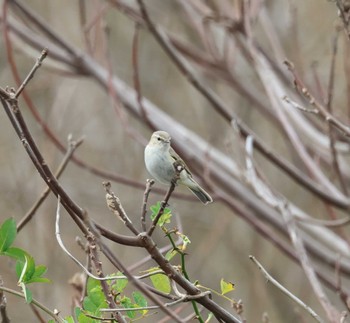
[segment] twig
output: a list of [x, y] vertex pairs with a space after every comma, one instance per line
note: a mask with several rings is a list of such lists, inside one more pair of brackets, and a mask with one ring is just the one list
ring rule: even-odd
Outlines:
[[39, 322], [40, 323], [47, 323], [47, 322], [43, 317], [36, 306], [34, 306], [31, 302], [30, 304], [31, 310], [33, 311], [35, 315]]
[[[171, 307], [178, 304], [182, 302], [186, 302], [200, 298], [204, 297], [205, 296], [210, 295], [211, 291], [206, 291], [201, 294], [197, 295], [187, 295], [181, 294], [181, 296], [176, 300], [172, 302], [166, 303], [163, 305], [166, 307]], [[127, 308], [118, 308], [119, 311], [133, 311], [144, 310], [157, 309], [160, 307], [158, 306], [147, 306], [147, 307]], [[99, 311], [104, 312], [112, 312], [116, 310], [111, 309], [102, 309]]]
[[338, 227], [346, 225], [350, 223], [350, 217], [346, 217], [338, 219], [332, 220], [323, 220], [312, 218], [300, 218], [298, 217], [294, 219], [298, 222], [304, 223], [308, 223], [321, 226], [330, 227]]
[[303, 112], [311, 113], [314, 114], [319, 115], [319, 110], [315, 108], [311, 109], [306, 108], [302, 106], [296, 102], [290, 99], [289, 97], [285, 96], [282, 99], [293, 107]]
[[350, 17], [349, 15], [349, 12], [350, 8], [348, 2], [346, 6], [344, 5], [345, 1], [339, 0], [335, 0], [338, 10], [338, 14], [341, 19], [343, 23], [344, 29], [349, 40], [350, 40], [349, 19]]
[[132, 232], [136, 235], [140, 234], [139, 233], [139, 232], [135, 227], [123, 208], [119, 199], [111, 190], [111, 183], [109, 182], [103, 182], [103, 185], [105, 189], [106, 193], [106, 199], [108, 207]]
[[[7, 307], [7, 301], [6, 297], [3, 292], [3, 290], [0, 290], [0, 312], [1, 322], [4, 323], [10, 323], [10, 319], [8, 315], [6, 307]], [[4, 286], [3, 285], [3, 281], [0, 275], [0, 287]]]
[[140, 25], [137, 23], [135, 23], [134, 34], [132, 44], [132, 56], [133, 76], [133, 80], [134, 86], [137, 96], [137, 101], [139, 105], [142, 117], [147, 125], [150, 129], [155, 130], [155, 128], [149, 119], [142, 101], [143, 97], [141, 91], [141, 85], [139, 77], [138, 51], [139, 35], [140, 29]]
[[340, 315], [330, 302], [324, 292], [309, 258], [306, 251], [301, 238], [297, 231], [293, 217], [291, 213], [288, 208], [288, 205], [284, 203], [279, 206], [280, 211], [285, 221], [290, 237], [300, 261], [302, 267], [312, 287], [314, 292], [323, 308], [326, 313], [329, 320], [334, 323], [338, 322], [339, 317]]
[[33, 77], [38, 68], [40, 68], [41, 64], [48, 54], [48, 50], [46, 47], [42, 52], [38, 59], [37, 59], [35, 64], [32, 68], [32, 69], [28, 74], [27, 76], [21, 84], [19, 88], [17, 90], [14, 96], [14, 98], [16, 98], [17, 99], [24, 89], [25, 87]]
[[[64, 323], [66, 322], [63, 318], [58, 315], [55, 311], [52, 311], [41, 303], [35, 299], [33, 298], [31, 302], [32, 304], [36, 306], [42, 310], [50, 316], [56, 321], [54, 322]], [[11, 289], [0, 285], [0, 291], [6, 292], [11, 294], [22, 298], [25, 299], [25, 295], [24, 294]]]
[[146, 184], [146, 188], [144, 194], [142, 207], [141, 214], [141, 224], [142, 230], [145, 232], [147, 230], [146, 225], [147, 204], [149, 195], [153, 185], [155, 184], [154, 180], [151, 180], [147, 179]]
[[293, 294], [276, 280], [271, 276], [261, 264], [254, 256], [250, 255], [249, 257], [255, 264], [263, 274], [268, 281], [270, 282], [279, 289], [286, 295], [303, 308], [318, 322], [324, 322], [318, 315], [317, 313], [313, 311], [313, 310], [297, 297]]
[[[51, 191], [49, 187], [47, 187], [42, 193], [40, 197], [39, 198], [30, 209], [18, 223], [17, 226], [17, 232], [20, 232], [23, 227], [31, 220], [40, 206], [44, 201]], [[66, 153], [63, 159], [56, 172], [55, 171], [55, 176], [58, 180], [65, 169], [68, 163], [76, 149], [82, 144], [83, 140], [83, 138], [76, 140], [78, 141], [73, 141], [69, 135], [68, 142], [68, 148]]]
[[316, 99], [309, 91], [306, 86], [303, 82], [298, 76], [292, 63], [286, 60], [284, 63], [293, 76], [294, 78], [294, 82], [297, 88], [306, 99], [308, 99], [309, 103], [316, 108], [327, 123], [334, 125], [337, 129], [341, 131], [344, 136], [350, 136], [350, 127], [344, 124], [330, 113], [328, 112], [326, 107], [325, 107], [319, 102]]
[[167, 206], [169, 198], [174, 190], [176, 185], [176, 180], [174, 181], [172, 181], [166, 194], [164, 199], [161, 203], [161, 206], [150, 227], [147, 233], [148, 236], [152, 236], [153, 232], [154, 231], [159, 220], [161, 216], [162, 216], [166, 206]]
[[[348, 191], [339, 167], [338, 154], [335, 147], [335, 142], [336, 140], [332, 125], [331, 123], [328, 123], [328, 128], [330, 144], [330, 148], [332, 155], [332, 161], [335, 172], [342, 189], [345, 195], [348, 195]], [[337, 49], [338, 33], [337, 29], [335, 36], [334, 34], [332, 55], [330, 69], [329, 77], [328, 92], [326, 106], [329, 113], [332, 114], [332, 104], [334, 85], [334, 80], [335, 68]]]

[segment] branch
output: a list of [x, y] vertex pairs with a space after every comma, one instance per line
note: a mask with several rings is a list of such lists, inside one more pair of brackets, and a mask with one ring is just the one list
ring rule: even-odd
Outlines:
[[[30, 209], [18, 223], [17, 226], [17, 232], [20, 232], [23, 227], [31, 220], [40, 206], [44, 201], [49, 194], [51, 190], [50, 191], [50, 187], [46, 187], [46, 189], [44, 190], [39, 198]], [[68, 141], [68, 148], [66, 154], [63, 159], [56, 172], [55, 171], [55, 176], [58, 180], [65, 169], [69, 161], [77, 148], [82, 144], [83, 140], [83, 138], [76, 140], [78, 141], [73, 141], [71, 137], [72, 136], [69, 136]]]
[[339, 322], [340, 315], [330, 302], [324, 292], [309, 258], [305, 249], [302, 239], [299, 235], [292, 215], [288, 208], [288, 205], [284, 204], [279, 206], [280, 211], [286, 223], [290, 238], [293, 244], [303, 269], [319, 301], [326, 313], [328, 318], [331, 322], [335, 323]]
[[[31, 302], [31, 303], [42, 310], [50, 316], [56, 321], [54, 322], [65, 323], [66, 321], [64, 319], [57, 314], [56, 310], [52, 311], [41, 303], [33, 298]], [[6, 287], [0, 285], [0, 291], [6, 292], [11, 294], [22, 298], [25, 299], [25, 297], [23, 293], [18, 292]]]
[[313, 311], [313, 310], [297, 297], [293, 294], [276, 280], [271, 276], [261, 264], [255, 257], [250, 255], [249, 258], [256, 264], [259, 269], [263, 274], [267, 280], [268, 281], [270, 282], [296, 303], [303, 308], [318, 322], [324, 322], [318, 315], [317, 313]]
[[108, 207], [130, 230], [132, 232], [136, 235], [140, 234], [139, 233], [139, 232], [135, 227], [123, 208], [119, 199], [111, 190], [111, 183], [109, 182], [103, 182], [103, 185], [106, 191], [106, 199]]

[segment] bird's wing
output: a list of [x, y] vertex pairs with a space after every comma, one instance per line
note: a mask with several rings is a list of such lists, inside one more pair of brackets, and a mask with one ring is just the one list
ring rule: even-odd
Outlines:
[[170, 154], [174, 160], [174, 161], [178, 161], [176, 162], [181, 164], [181, 165], [187, 172], [188, 173], [192, 176], [191, 172], [190, 172], [188, 167], [181, 157], [178, 155], [172, 147], [170, 147], [170, 151], [169, 149]]

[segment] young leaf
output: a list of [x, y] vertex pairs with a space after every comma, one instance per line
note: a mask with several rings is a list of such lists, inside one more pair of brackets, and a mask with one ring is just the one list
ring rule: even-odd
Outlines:
[[77, 315], [77, 319], [79, 323], [95, 323], [100, 322], [96, 320], [86, 316], [84, 313], [80, 313], [78, 317]]
[[23, 282], [26, 283], [30, 281], [32, 279], [35, 272], [35, 262], [33, 257], [27, 253], [25, 253], [24, 260], [21, 259], [17, 260], [16, 265], [16, 271], [17, 275], [19, 278], [19, 282]]
[[15, 220], [11, 218], [6, 220], [5, 221], [1, 226], [0, 229], [0, 253], [2, 253], [8, 249], [14, 241], [16, 237], [17, 232]]
[[220, 284], [221, 290], [221, 294], [223, 295], [229, 292], [234, 290], [234, 284], [230, 282], [227, 282], [223, 279], [221, 279]]
[[150, 276], [151, 281], [154, 287], [158, 290], [165, 293], [169, 294], [171, 291], [171, 287], [169, 279], [166, 275], [160, 274], [157, 274]]
[[26, 284], [37, 282], [47, 283], [51, 282], [48, 278], [40, 277], [47, 272], [47, 267], [43, 265], [39, 265], [35, 267], [35, 270], [32, 276], [33, 277], [27, 280]]
[[104, 293], [102, 291], [101, 285], [99, 281], [92, 278], [88, 278], [87, 289], [87, 295], [84, 299], [83, 304], [83, 308], [91, 313], [95, 315], [99, 315], [100, 314], [99, 309], [108, 307], [107, 304]]
[[19, 284], [22, 290], [25, 297], [26, 303], [28, 303], [28, 304], [32, 302], [32, 294], [31, 292], [24, 283], [21, 283]]
[[85, 315], [81, 308], [77, 307], [75, 307], [74, 314], [77, 319], [77, 322], [82, 323], [97, 323], [98, 321], [88, 317]]
[[174, 249], [169, 250], [166, 254], [165, 257], [169, 262], [178, 252], [178, 251]]
[[[134, 304], [131, 301], [131, 299], [125, 296], [120, 300], [120, 301], [123, 307], [126, 308], [134, 308]], [[128, 311], [126, 311], [127, 316], [131, 319], [135, 318], [136, 314], [136, 311], [130, 310]]]
[[128, 279], [118, 279], [112, 284], [111, 288], [118, 293], [122, 293], [125, 288], [126, 287], [128, 283]]
[[24, 262], [26, 254], [27, 256], [28, 254], [28, 253], [22, 249], [20, 248], [13, 247], [9, 247], [6, 251], [3, 252], [3, 256], [4, 255], [8, 256], [17, 260], [22, 260], [20, 261]]
[[137, 291], [136, 291], [132, 293], [132, 296], [136, 304], [140, 307], [147, 307], [147, 301], [146, 299], [141, 292]]
[[[166, 207], [163, 212], [158, 222], [159, 227], [160, 226], [164, 226], [165, 223], [170, 223], [170, 219], [172, 215], [170, 209]], [[158, 213], [161, 207], [161, 203], [159, 202], [157, 202], [157, 204], [151, 206], [150, 209], [152, 213], [150, 215], [152, 222]]]

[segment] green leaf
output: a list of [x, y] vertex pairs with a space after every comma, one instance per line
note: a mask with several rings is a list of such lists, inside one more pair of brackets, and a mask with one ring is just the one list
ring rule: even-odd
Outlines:
[[27, 284], [36, 282], [49, 283], [51, 282], [48, 278], [40, 277], [47, 272], [47, 267], [43, 265], [39, 265], [35, 267], [35, 270], [32, 276], [32, 278], [28, 279]]
[[78, 317], [77, 315], [77, 319], [79, 323], [95, 323], [100, 322], [96, 320], [86, 316], [86, 315], [83, 314], [85, 313], [80, 313]]
[[154, 287], [158, 290], [165, 293], [169, 294], [171, 291], [171, 287], [169, 279], [166, 275], [162, 274], [157, 274], [150, 276], [151, 281]]
[[2, 253], [8, 249], [14, 241], [16, 237], [17, 232], [15, 220], [11, 218], [6, 220], [5, 221], [1, 226], [0, 229], [0, 253]]
[[35, 271], [33, 276], [36, 277], [40, 277], [44, 274], [46, 273], [47, 269], [48, 268], [44, 265], [39, 265], [35, 267]]
[[76, 306], [74, 309], [74, 313], [75, 317], [77, 317], [82, 313], [82, 309], [80, 307]]
[[220, 282], [221, 294], [223, 295], [229, 292], [234, 290], [234, 284], [230, 282], [227, 282], [223, 279], [222, 278]]
[[83, 308], [88, 311], [95, 315], [100, 315], [100, 311], [98, 311], [102, 308], [106, 308], [107, 304], [104, 293], [102, 292], [102, 288], [100, 283], [101, 282], [97, 280], [90, 277], [89, 277], [87, 285], [87, 295], [84, 299], [83, 304]]
[[169, 262], [178, 252], [178, 251], [174, 249], [169, 250], [166, 254], [165, 257]]
[[100, 281], [93, 278], [89, 277], [87, 283], [87, 294], [89, 294], [93, 289], [97, 288], [101, 290], [102, 289], [101, 286]]
[[[118, 279], [112, 284], [111, 288], [118, 293], [122, 293], [125, 288], [126, 287], [128, 283], [128, 279]], [[119, 273], [118, 274], [119, 276]]]
[[26, 284], [35, 283], [35, 282], [40, 283], [51, 283], [51, 280], [47, 278], [43, 277], [36, 277], [34, 278], [33, 278], [27, 281]]
[[132, 293], [132, 296], [136, 304], [140, 307], [147, 307], [147, 301], [146, 299], [141, 292], [137, 291], [136, 291]]
[[[171, 222], [170, 219], [172, 216], [171, 211], [172, 210], [166, 207], [165, 208], [158, 222], [159, 227], [160, 226], [164, 226], [165, 223], [169, 223]], [[152, 222], [158, 213], [161, 207], [161, 202], [158, 201], [157, 204], [151, 206], [150, 209], [152, 213], [150, 215]]]
[[107, 303], [105, 299], [105, 297], [103, 293], [99, 291], [95, 291], [97, 292], [92, 293], [84, 298], [83, 305], [84, 309], [92, 313], [99, 315], [99, 309], [101, 308], [105, 308], [107, 307]]
[[22, 249], [20, 248], [13, 247], [9, 247], [6, 251], [3, 252], [4, 255], [8, 256], [17, 260], [19, 260], [23, 262], [25, 261], [25, 256], [29, 254], [28, 253]]
[[68, 316], [64, 318], [64, 323], [75, 323], [74, 320], [75, 319], [71, 316]]
[[[133, 303], [132, 304], [131, 299], [125, 296], [120, 300], [120, 301], [123, 307], [126, 308], [133, 308], [135, 307]], [[130, 310], [128, 311], [126, 311], [127, 316], [132, 319], [135, 318], [136, 314], [136, 311]]]
[[190, 244], [191, 242], [189, 238], [185, 234], [179, 233], [180, 236], [184, 243], [184, 245]]
[[[141, 292], [137, 291], [136, 291], [132, 293], [132, 298], [133, 296], [134, 301], [138, 307], [147, 307], [147, 301], [146, 299]], [[144, 315], [149, 311], [147, 310], [143, 310], [140, 312]]]
[[187, 245], [191, 243], [190, 239], [185, 235], [179, 232], [177, 232], [177, 236], [178, 234], [181, 238], [183, 242], [183, 243], [179, 248], [182, 252], [186, 250], [187, 246]]
[[32, 279], [35, 272], [35, 263], [34, 258], [27, 253], [26, 253], [24, 257], [24, 261], [20, 259], [21, 260], [17, 260], [16, 265], [16, 271], [17, 275], [19, 278], [19, 282], [22, 282], [27, 283]]
[[28, 304], [32, 302], [32, 293], [27, 287], [24, 283], [21, 283], [19, 284], [25, 297], [26, 303], [28, 303]]

